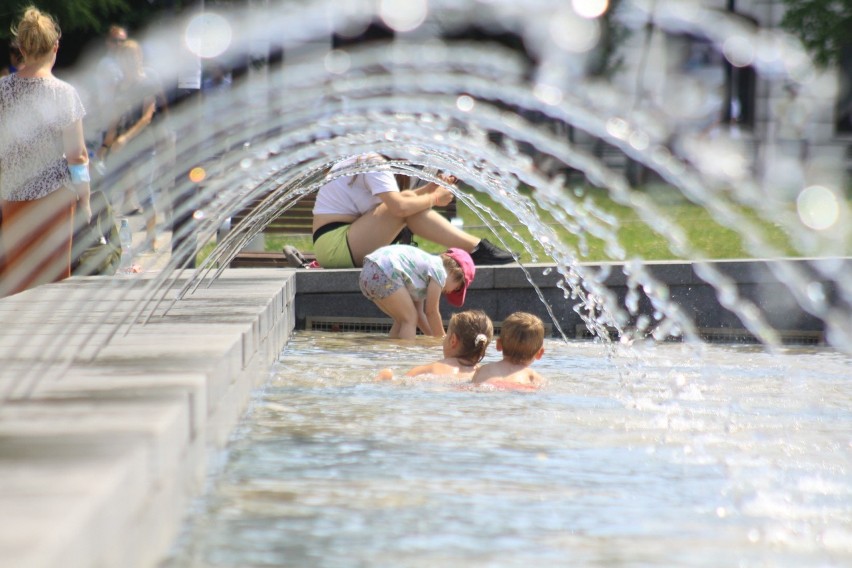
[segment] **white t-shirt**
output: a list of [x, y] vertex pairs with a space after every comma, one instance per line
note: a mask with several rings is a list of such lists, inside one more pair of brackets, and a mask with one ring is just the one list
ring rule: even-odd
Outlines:
[[[377, 196], [382, 193], [393, 192], [400, 192], [392, 171], [378, 171], [352, 176], [339, 177], [323, 185], [318, 191], [316, 200], [313, 210], [313, 214], [335, 214], [360, 216], [370, 211], [380, 204], [382, 200]], [[353, 157], [338, 163], [330, 170], [332, 175], [340, 169], [354, 165], [360, 158], [363, 162], [364, 157]]]

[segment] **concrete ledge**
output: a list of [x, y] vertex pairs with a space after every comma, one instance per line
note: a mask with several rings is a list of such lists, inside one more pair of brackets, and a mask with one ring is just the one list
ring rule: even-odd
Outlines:
[[[753, 301], [769, 324], [786, 336], [806, 334], [816, 338], [825, 331], [824, 321], [801, 309], [787, 285], [784, 266], [792, 266], [808, 275], [809, 281], [819, 283], [830, 306], [839, 303], [836, 287], [824, 276], [852, 268], [852, 258], [810, 260], [786, 258], [783, 262], [768, 260], [746, 260], [716, 261], [705, 263], [731, 280], [740, 297]], [[558, 323], [568, 337], [586, 337], [585, 323], [573, 309], [575, 302], [565, 299], [563, 289], [558, 286], [562, 278], [552, 264], [534, 264], [523, 267], [518, 265], [478, 267], [476, 278], [468, 293], [465, 308], [482, 309], [498, 322], [516, 310], [530, 311], [550, 322], [550, 317], [531, 283], [539, 287], [542, 296], [551, 307]], [[301, 330], [310, 319], [342, 317], [387, 319], [385, 315], [361, 295], [358, 286], [358, 269], [345, 270], [298, 270], [296, 281], [297, 289], [296, 326]], [[659, 281], [667, 286], [666, 294], [701, 329], [710, 331], [745, 330], [737, 315], [722, 305], [714, 288], [699, 276], [701, 268], [694, 262], [646, 262], [642, 265]], [[580, 266], [589, 275], [597, 275], [623, 308], [629, 288], [625, 263], [587, 263]], [[653, 316], [655, 309], [645, 294], [641, 294], [637, 315]], [[456, 309], [442, 301], [442, 314], [447, 318]]]
[[[0, 392], [15, 393], [22, 376], [36, 375], [28, 381], [34, 388], [30, 397], [8, 400], [0, 406], [0, 553], [4, 566], [27, 567], [153, 566], [167, 553], [182, 524], [191, 499], [202, 491], [208, 467], [242, 415], [252, 389], [260, 384], [293, 330], [295, 288], [292, 270], [227, 271], [210, 288], [200, 289], [168, 313], [118, 335], [90, 361], [83, 357], [69, 363], [71, 356], [94, 355], [94, 347], [105, 335], [104, 322], [116, 322], [142, 293], [149, 274], [132, 279], [76, 278], [0, 300], [1, 348], [6, 355], [0, 370]], [[44, 365], [50, 354], [58, 357], [53, 367]], [[84, 349], [85, 337], [94, 331], [93, 340]]]

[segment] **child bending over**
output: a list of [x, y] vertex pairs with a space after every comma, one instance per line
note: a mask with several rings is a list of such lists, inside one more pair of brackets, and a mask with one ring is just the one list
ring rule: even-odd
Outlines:
[[545, 381], [541, 375], [529, 367], [536, 360], [540, 359], [543, 354], [544, 326], [541, 320], [535, 315], [523, 312], [515, 312], [504, 320], [496, 346], [497, 350], [503, 353], [502, 361], [484, 364], [476, 370], [471, 381], [475, 385], [491, 385], [499, 388], [521, 390], [535, 390], [544, 385]]
[[432, 255], [410, 245], [390, 245], [379, 248], [365, 257], [359, 281], [361, 292], [394, 321], [389, 334], [390, 338], [414, 339], [418, 326], [425, 335], [441, 337], [445, 334], [439, 308], [440, 295], [444, 295], [450, 304], [458, 307], [463, 305], [467, 289], [475, 276], [475, 267], [469, 254], [462, 249], [452, 248], [439, 255]]

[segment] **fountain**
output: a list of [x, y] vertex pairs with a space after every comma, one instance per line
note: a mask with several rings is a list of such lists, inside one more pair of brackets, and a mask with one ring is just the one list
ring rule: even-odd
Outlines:
[[[272, 220], [322, 184], [330, 164], [346, 156], [375, 151], [393, 156], [393, 170], [434, 182], [434, 171], [451, 171], [474, 191], [456, 194], [490, 228], [503, 222], [476, 198], [481, 192], [511, 211], [542, 246], [551, 265], [568, 302], [600, 345], [624, 389], [599, 396], [627, 398], [627, 409], [660, 402], [640, 395], [649, 359], [665, 358], [669, 348], [655, 343], [677, 338], [700, 360], [706, 349], [692, 316], [671, 300], [668, 288], [641, 259], [629, 258], [617, 235], [617, 222], [573, 192], [576, 177], [606, 190], [614, 201], [632, 208], [667, 241], [673, 254], [692, 260], [696, 274], [715, 289], [720, 306], [732, 312], [770, 355], [784, 352], [779, 331], [757, 301], [739, 295], [734, 282], [694, 247], [670, 214], [591, 148], [595, 140], [638, 164], [742, 236], [750, 254], [763, 260], [801, 310], [824, 322], [826, 343], [842, 357], [852, 354], [852, 296], [848, 207], [842, 180], [802, 160], [757, 158], [731, 130], [705, 136], [694, 126], [710, 96], [663, 59], [662, 35], [687, 33], [702, 38], [733, 65], [750, 65], [767, 85], [795, 84], [805, 93], [816, 94], [825, 83], [800, 46], [784, 34], [760, 29], [740, 18], [690, 1], [621, 1], [613, 18], [642, 41], [624, 71], [609, 80], [589, 74], [604, 27], [600, 13], [585, 13], [595, 2], [472, 0], [388, 2], [328, 0], [305, 3], [268, 1], [234, 11], [208, 11], [153, 26], [144, 36], [152, 64], [169, 84], [186, 74], [185, 61], [174, 56], [174, 38], [183, 37], [192, 57], [253, 58], [245, 78], [210, 100], [206, 109], [193, 102], [175, 107], [171, 117], [177, 140], [174, 162], [201, 175], [180, 177], [171, 193], [193, 197], [173, 204], [176, 215], [192, 215], [196, 222], [173, 233], [178, 249], [162, 258], [163, 270], [142, 280], [123, 277], [104, 280], [97, 292], [110, 298], [94, 322], [86, 312], [69, 321], [67, 332], [36, 339], [44, 356], [4, 385], [3, 401], [27, 400], [43, 381], [59, 380], [70, 366], [93, 360], [118, 336], [158, 320], [222, 278], [231, 259]], [[600, 239], [627, 279], [628, 293], [623, 302], [606, 287], [606, 272], [584, 263], [586, 236]], [[265, 205], [223, 237], [202, 265], [187, 271], [185, 259], [195, 242], [211, 240], [227, 217], [260, 197]], [[328, 51], [329, 36], [355, 37], [372, 21], [380, 21], [396, 32], [396, 40]], [[24, 308], [34, 320], [71, 303], [93, 304], [91, 288], [74, 289], [52, 300]], [[508, 32], [522, 38], [529, 56], [493, 43], [453, 39], [473, 27], [495, 35]], [[796, 191], [798, 202], [775, 190], [778, 174], [818, 176]], [[766, 222], [787, 232], [798, 260], [775, 248], [763, 232]], [[542, 218], [545, 213], [580, 236], [579, 246], [568, 246]], [[75, 350], [61, 348], [77, 323], [92, 328]], [[500, 244], [508, 249], [534, 250], [510, 224], [502, 227], [513, 238]], [[2, 345], [9, 355], [32, 345], [33, 337], [22, 337]], [[678, 396], [690, 390], [686, 376], [700, 383], [704, 371], [674, 379]], [[265, 63], [271, 44], [284, 49], [285, 65]], [[665, 94], [656, 86], [658, 69], [668, 69]], [[130, 173], [115, 180], [115, 196], [128, 188]], [[735, 427], [723, 418], [703, 435]], [[109, 166], [121, 171], [132, 167], [133, 156]], [[677, 405], [666, 419], [676, 421], [688, 411]], [[849, 534], [848, 518], [835, 530]], [[529, 197], [519, 189], [523, 184], [535, 189]], [[701, 457], [718, 458], [716, 446]], [[659, 373], [660, 385], [670, 380], [668, 373]], [[363, 164], [340, 175], [370, 168]], [[566, 338], [553, 317], [556, 333]]]

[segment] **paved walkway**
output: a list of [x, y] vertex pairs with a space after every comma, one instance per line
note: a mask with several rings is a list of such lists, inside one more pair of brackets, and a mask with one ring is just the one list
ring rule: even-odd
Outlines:
[[[294, 278], [289, 270], [227, 270], [219, 280], [177, 304], [169, 314], [116, 335], [104, 349], [94, 349], [158, 273], [151, 265], [144, 273], [105, 278], [74, 278], [0, 300], [0, 394], [15, 397], [0, 404], [0, 566], [19, 568], [42, 567], [151, 567], [169, 550], [193, 498], [203, 490], [208, 461], [225, 444], [254, 387], [261, 384], [293, 327]], [[18, 399], [31, 388], [31, 396]]]
[[[158, 228], [155, 246], [157, 252], [147, 251], [135, 255], [131, 262], [135, 269], [143, 272], [158, 271], [164, 269], [170, 258], [171, 238], [172, 234], [170, 230], [164, 230], [164, 221], [161, 214], [158, 218]], [[127, 217], [133, 233], [133, 244], [134, 250], [138, 250], [144, 242], [146, 237], [143, 217], [139, 215], [131, 215]], [[120, 217], [115, 220], [120, 223]]]

